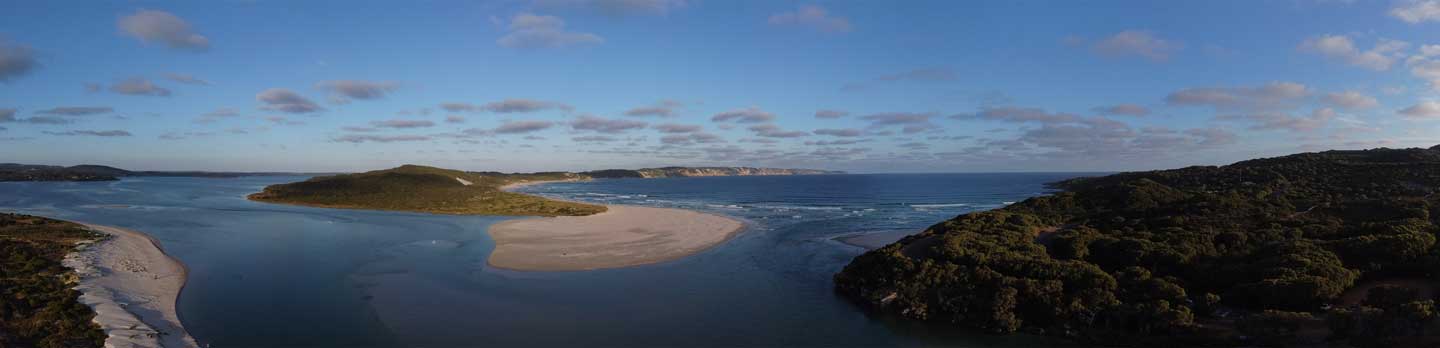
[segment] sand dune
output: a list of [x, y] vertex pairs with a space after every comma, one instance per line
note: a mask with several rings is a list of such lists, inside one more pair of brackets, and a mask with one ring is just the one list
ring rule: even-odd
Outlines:
[[97, 313], [95, 320], [108, 335], [106, 347], [197, 347], [196, 343], [184, 329], [175, 310], [176, 300], [185, 283], [187, 272], [183, 265], [163, 252], [156, 241], [139, 232], [107, 226], [84, 224], [89, 228], [112, 236], [112, 238], [83, 246], [81, 250], [66, 256], [65, 265], [76, 270], [81, 279], [76, 289], [82, 291], [81, 302], [93, 308]]

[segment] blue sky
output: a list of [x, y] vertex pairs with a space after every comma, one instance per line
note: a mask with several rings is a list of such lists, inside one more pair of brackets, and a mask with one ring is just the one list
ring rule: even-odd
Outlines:
[[411, 163], [475, 170], [530, 171], [697, 165], [808, 167], [866, 172], [1071, 171], [1156, 169], [1329, 149], [1432, 146], [1440, 142], [1440, 103], [1435, 103], [1440, 58], [1440, 0], [1398, 1], [908, 1], [536, 0], [532, 1], [306, 2], [256, 1], [214, 2], [8, 2], [0, 24], [0, 161], [51, 164], [98, 163], [134, 169], [337, 171], [370, 170]]

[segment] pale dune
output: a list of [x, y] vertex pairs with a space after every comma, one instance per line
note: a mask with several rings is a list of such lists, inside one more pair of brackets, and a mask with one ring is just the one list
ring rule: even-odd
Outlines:
[[84, 224], [93, 230], [113, 236], [107, 240], [84, 244], [78, 251], [68, 254], [63, 264], [74, 269], [81, 277], [76, 289], [82, 292], [81, 302], [93, 308], [98, 313], [94, 320], [107, 334], [105, 347], [162, 347], [173, 348], [198, 346], [179, 321], [175, 308], [178, 296], [186, 281], [187, 271], [181, 263], [165, 254], [158, 243], [143, 233], [107, 226]]
[[[497, 245], [487, 261], [491, 266], [505, 269], [527, 271], [573, 271], [628, 267], [674, 260], [698, 253], [725, 242], [743, 229], [744, 224], [737, 220], [717, 215], [679, 209], [657, 208], [606, 204], [607, 212], [586, 216], [543, 217], [504, 221], [490, 226], [489, 233]], [[535, 183], [510, 184], [503, 189], [510, 189]]]

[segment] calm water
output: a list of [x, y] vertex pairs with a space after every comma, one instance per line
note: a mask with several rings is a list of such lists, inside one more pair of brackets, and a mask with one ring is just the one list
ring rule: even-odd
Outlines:
[[864, 250], [833, 240], [843, 235], [920, 229], [963, 212], [994, 208], [1046, 192], [1043, 183], [1078, 174], [947, 174], [744, 177], [604, 180], [527, 187], [527, 192], [587, 201], [695, 209], [741, 218], [751, 223], [745, 233], [723, 245], [679, 261], [615, 270], [551, 273], [513, 272], [486, 268], [485, 259], [494, 247], [485, 229], [510, 217], [471, 217], [293, 207], [249, 202], [242, 197], [270, 184], [297, 181], [304, 177], [194, 178], [138, 178], [96, 183], [0, 183], [0, 210], [120, 226], [150, 233], [190, 268], [190, 278], [178, 304], [182, 320], [195, 338], [214, 347], [337, 346], [453, 347], [458, 346], [1018, 346], [1053, 345], [1057, 342], [1031, 337], [997, 337], [925, 326], [903, 325], [869, 316], [832, 293], [830, 276]]

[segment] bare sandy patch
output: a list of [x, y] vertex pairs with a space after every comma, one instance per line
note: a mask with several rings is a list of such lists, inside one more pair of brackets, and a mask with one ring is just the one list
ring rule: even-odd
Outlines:
[[490, 265], [506, 269], [528, 271], [571, 271], [626, 267], [674, 260], [706, 250], [727, 240], [742, 230], [745, 224], [737, 220], [717, 215], [686, 210], [616, 205], [607, 205], [608, 211], [599, 214], [583, 216], [546, 217], [504, 221], [491, 226], [489, 232], [497, 245], [487, 261]]
[[108, 234], [111, 238], [82, 246], [80, 250], [68, 255], [63, 263], [80, 274], [80, 282], [76, 289], [82, 292], [81, 302], [93, 308], [97, 314], [94, 320], [107, 335], [106, 347], [197, 347], [196, 343], [183, 328], [175, 309], [178, 296], [186, 281], [187, 271], [181, 263], [165, 254], [156, 241], [140, 232], [100, 225], [83, 224], [93, 230]]

